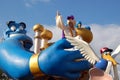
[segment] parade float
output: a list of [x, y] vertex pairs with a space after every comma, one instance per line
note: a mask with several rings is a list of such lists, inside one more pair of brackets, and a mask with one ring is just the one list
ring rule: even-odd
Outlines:
[[[8, 77], [14, 80], [119, 80], [119, 77], [117, 67], [118, 63], [115, 59], [115, 58], [120, 52], [120, 46], [118, 46], [113, 52], [113, 50], [106, 47], [105, 47], [100, 50], [101, 56], [101, 58], [99, 58], [90, 45], [90, 43], [93, 39], [93, 35], [90, 27], [89, 26], [83, 27], [81, 21], [78, 21], [78, 23], [76, 23], [74, 16], [68, 16], [66, 25], [65, 25], [59, 12], [57, 12], [56, 19], [56, 26], [61, 29], [61, 39], [53, 43], [48, 41], [53, 37], [53, 33], [49, 30], [44, 28], [44, 26], [40, 24], [37, 24], [33, 26], [33, 31], [35, 32], [34, 41], [33, 43], [32, 39], [25, 33], [27, 33], [26, 28], [26, 24], [23, 22], [18, 23], [14, 21], [9, 21], [7, 24], [8, 28], [4, 33], [4, 38], [0, 43], [0, 68]], [[111, 70], [111, 66], [113, 66], [114, 75], [110, 74]], [[34, 51], [29, 50], [33, 45], [34, 43]]]

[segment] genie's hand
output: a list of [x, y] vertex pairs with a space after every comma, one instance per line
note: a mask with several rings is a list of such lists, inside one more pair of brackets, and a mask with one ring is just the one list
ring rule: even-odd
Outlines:
[[41, 54], [39, 58], [39, 62], [41, 70], [46, 74], [51, 75], [61, 76], [66, 77], [73, 80], [74, 79], [78, 78], [79, 76], [80, 78], [80, 72], [84, 70], [88, 70], [90, 67], [90, 63], [89, 65], [88, 61], [83, 60], [83, 61], [76, 62], [75, 60], [78, 59], [84, 58], [83, 57], [78, 50], [70, 51], [69, 51], [63, 49], [68, 49], [74, 47], [70, 45], [70, 43], [65, 40], [67, 39], [63, 39], [59, 41], [54, 44], [41, 53]]
[[30, 79], [28, 80], [32, 79], [33, 76], [32, 75], [30, 72], [29, 65], [29, 61], [30, 57], [34, 54], [29, 50], [28, 50], [32, 44], [32, 42], [31, 38], [30, 38], [27, 36], [22, 34], [21, 36], [20, 34], [16, 36], [13, 36], [7, 39], [2, 41], [1, 43], [0, 41], [0, 69], [1, 69], [11, 77], [11, 78], [16, 79], [27, 79], [25, 80]]

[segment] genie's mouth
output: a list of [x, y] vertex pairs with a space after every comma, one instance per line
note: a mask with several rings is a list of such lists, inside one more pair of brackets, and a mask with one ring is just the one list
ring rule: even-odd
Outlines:
[[20, 34], [22, 33], [18, 34], [11, 34], [9, 35], [10, 39], [12, 37], [19, 36], [26, 35], [24, 34]]
[[12, 38], [10, 39], [15, 39], [19, 40], [21, 44], [22, 44], [24, 48], [29, 49], [32, 47], [33, 43], [31, 38], [25, 34], [19, 33], [14, 33], [16, 34], [11, 34], [9, 35], [9, 39]]

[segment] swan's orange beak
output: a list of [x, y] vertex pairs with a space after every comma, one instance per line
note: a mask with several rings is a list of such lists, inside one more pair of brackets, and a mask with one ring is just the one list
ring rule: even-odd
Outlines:
[[103, 52], [102, 57], [102, 58], [107, 60], [111, 61], [113, 65], [117, 65], [117, 63], [115, 59], [109, 54], [111, 53], [106, 53], [104, 54]]

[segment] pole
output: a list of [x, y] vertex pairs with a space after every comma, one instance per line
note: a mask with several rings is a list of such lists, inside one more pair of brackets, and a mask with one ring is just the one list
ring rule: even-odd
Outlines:
[[35, 31], [34, 42], [34, 52], [35, 54], [40, 53], [40, 48], [41, 42], [40, 44], [41, 40], [40, 33], [41, 35], [41, 33], [44, 29], [42, 25], [38, 24], [37, 24], [33, 27], [34, 33]]

